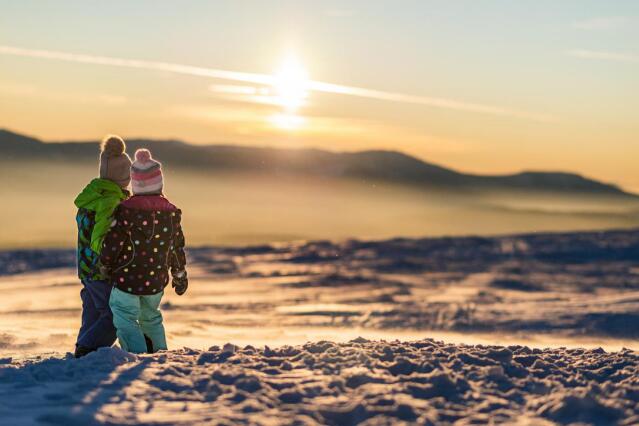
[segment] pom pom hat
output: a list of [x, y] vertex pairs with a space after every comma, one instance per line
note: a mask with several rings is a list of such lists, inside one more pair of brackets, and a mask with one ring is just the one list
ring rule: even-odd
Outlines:
[[130, 173], [131, 161], [129, 157], [125, 152], [126, 146], [124, 142], [120, 137], [113, 135], [108, 135], [103, 140], [101, 144], [101, 149], [99, 171], [99, 177], [103, 179], [109, 180], [114, 182], [122, 188], [127, 188], [130, 182]]
[[134, 195], [141, 195], [162, 194], [163, 188], [163, 178], [161, 164], [152, 158], [151, 153], [148, 149], [138, 149], [135, 154], [135, 160], [131, 166], [132, 188]]

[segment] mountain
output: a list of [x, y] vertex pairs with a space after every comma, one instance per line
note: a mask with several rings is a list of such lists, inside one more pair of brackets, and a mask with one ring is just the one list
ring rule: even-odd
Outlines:
[[[199, 169], [207, 172], [229, 170], [275, 174], [287, 174], [350, 178], [382, 182], [388, 182], [421, 187], [441, 187], [468, 190], [486, 189], [523, 190], [637, 197], [624, 191], [616, 185], [599, 182], [576, 174], [560, 172], [534, 172], [530, 171], [509, 175], [478, 175], [462, 173], [415, 158], [400, 152], [375, 150], [356, 152], [332, 152], [315, 149], [285, 149], [220, 145], [193, 145], [177, 140], [151, 140], [137, 139], [126, 141], [130, 152], [141, 147], [147, 147], [169, 167]], [[38, 160], [63, 162], [95, 160], [97, 153], [96, 141], [78, 142], [59, 142], [45, 143], [35, 138], [0, 129], [0, 161], [20, 162]]]

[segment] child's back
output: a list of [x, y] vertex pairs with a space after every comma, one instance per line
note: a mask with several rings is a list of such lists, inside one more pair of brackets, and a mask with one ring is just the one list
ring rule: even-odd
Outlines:
[[104, 139], [100, 156], [100, 177], [92, 180], [76, 198], [74, 202], [77, 208], [76, 220], [78, 229], [77, 260], [78, 275], [83, 285], [81, 292], [82, 304], [82, 324], [78, 334], [75, 355], [81, 356], [103, 346], [111, 346], [115, 340], [115, 330], [112, 324], [112, 318], [108, 303], [111, 289], [99, 271], [98, 262], [104, 238], [111, 224], [115, 208], [128, 197], [127, 187], [129, 186], [131, 161], [125, 152], [125, 143], [118, 137], [110, 136]]
[[76, 216], [78, 231], [77, 258], [78, 275], [81, 280], [88, 279], [96, 280], [100, 279], [97, 264], [101, 250], [103, 240], [111, 224], [114, 211], [121, 201], [126, 199], [127, 193], [114, 182], [106, 179], [96, 178], [90, 182], [76, 198], [74, 203], [78, 209]]
[[164, 290], [171, 275], [176, 292], [180, 295], [186, 291], [188, 284], [185, 268], [184, 237], [181, 226], [181, 211], [162, 195], [163, 179], [160, 163], [152, 159], [148, 150], [137, 150], [132, 169], [133, 196], [117, 207], [113, 224], [104, 241], [101, 257], [104, 272], [108, 274], [110, 283], [114, 288], [111, 295], [110, 302], [118, 338], [123, 349], [138, 353], [147, 351], [144, 335], [151, 339], [153, 351], [167, 348], [162, 318], [159, 307]]
[[105, 238], [102, 262], [110, 270], [110, 280], [113, 285], [122, 291], [136, 295], [150, 295], [162, 292], [168, 283], [170, 270], [175, 272], [184, 271], [185, 266], [184, 241], [181, 226], [181, 211], [161, 195], [135, 195], [118, 205], [115, 216], [116, 224]]

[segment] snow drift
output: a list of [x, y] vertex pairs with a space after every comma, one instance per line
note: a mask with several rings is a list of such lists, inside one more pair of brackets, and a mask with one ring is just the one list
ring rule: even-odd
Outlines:
[[135, 356], [114, 348], [101, 350], [82, 359], [62, 358], [38, 358], [13, 362], [8, 359], [0, 360], [0, 416], [6, 424], [55, 424], [64, 425], [97, 424], [172, 424], [179, 425], [220, 424], [373, 425], [397, 423], [429, 425], [502, 423], [539, 425], [578, 422], [582, 424], [630, 425], [639, 423], [639, 356], [630, 350], [608, 353], [600, 349], [533, 349], [523, 346], [472, 346], [447, 344], [429, 339], [406, 342], [369, 341], [359, 338], [346, 343], [338, 344], [326, 341], [277, 348], [227, 345], [203, 350], [184, 349], [151, 355]]

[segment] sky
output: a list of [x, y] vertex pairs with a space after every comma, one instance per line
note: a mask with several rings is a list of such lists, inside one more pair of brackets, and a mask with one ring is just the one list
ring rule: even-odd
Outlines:
[[393, 149], [462, 171], [486, 174], [517, 172], [523, 170], [559, 170], [575, 172], [639, 191], [639, 1], [464, 0], [340, 1], [64, 1], [0, 1], [0, 127], [50, 140], [96, 140], [111, 132], [127, 137], [176, 138], [199, 144], [217, 143], [285, 147], [314, 147], [338, 151]]

